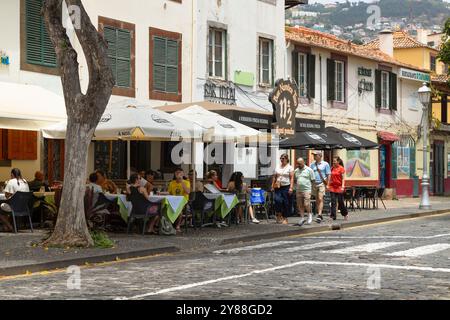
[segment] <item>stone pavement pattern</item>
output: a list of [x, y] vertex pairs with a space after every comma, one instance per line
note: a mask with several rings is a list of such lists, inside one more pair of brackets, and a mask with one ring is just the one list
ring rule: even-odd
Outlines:
[[120, 298], [143, 299], [293, 299], [450, 299], [450, 214], [402, 221], [340, 231], [327, 232], [303, 237], [294, 237], [236, 245], [214, 247], [197, 254], [179, 254], [81, 269], [81, 290], [67, 290], [67, 282], [69, 275], [63, 272], [0, 280], [0, 299], [21, 299], [25, 298], [42, 299], [62, 298], [73, 299], [116, 299]]

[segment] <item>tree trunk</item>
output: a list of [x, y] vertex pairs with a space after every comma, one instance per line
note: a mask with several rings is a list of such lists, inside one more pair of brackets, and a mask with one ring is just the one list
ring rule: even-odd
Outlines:
[[[84, 201], [88, 155], [88, 149], [97, 126], [107, 106], [115, 82], [107, 54], [107, 44], [102, 35], [98, 33], [85, 10], [81, 0], [45, 0], [42, 11], [51, 41], [54, 46], [60, 67], [61, 78], [64, 94], [68, 119], [65, 148], [65, 172], [61, 203], [54, 232], [43, 245], [88, 247], [94, 245], [88, 229], [84, 209]], [[62, 24], [62, 10], [64, 3], [71, 7], [80, 16], [75, 18], [79, 20], [80, 25], [75, 28], [75, 32], [83, 50], [89, 70], [89, 84], [86, 94], [81, 93], [78, 59], [78, 54], [72, 45]]]
[[65, 153], [65, 159], [71, 159], [65, 163], [64, 183], [59, 213], [54, 232], [48, 240], [46, 240], [45, 245], [54, 246], [88, 247], [94, 244], [87, 227], [84, 209], [84, 199], [86, 184], [85, 173], [87, 172], [88, 150], [95, 128], [90, 125], [69, 121], [67, 129], [66, 145], [71, 146], [66, 148]]

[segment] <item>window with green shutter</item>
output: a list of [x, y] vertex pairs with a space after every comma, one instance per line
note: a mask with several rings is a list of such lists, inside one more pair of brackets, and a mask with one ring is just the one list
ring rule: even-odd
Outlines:
[[25, 0], [25, 19], [26, 41], [26, 62], [29, 64], [55, 68], [57, 65], [57, 59], [54, 47], [49, 36], [42, 16], [41, 15], [41, 10], [44, 0]]
[[160, 92], [178, 94], [179, 72], [178, 68], [179, 58], [179, 44], [177, 40], [156, 36], [153, 39], [153, 89]]
[[108, 55], [110, 63], [116, 83], [117, 87], [129, 88], [132, 86], [131, 75], [131, 31], [122, 29], [106, 26], [104, 28], [104, 36], [108, 44]]

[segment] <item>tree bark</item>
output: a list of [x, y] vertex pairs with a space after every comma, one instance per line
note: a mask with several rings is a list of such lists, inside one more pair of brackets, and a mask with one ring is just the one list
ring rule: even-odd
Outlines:
[[94, 27], [80, 0], [65, 0], [66, 6], [77, 6], [81, 15], [80, 19], [81, 25], [79, 29], [75, 29], [76, 34], [85, 55], [89, 71], [89, 83], [86, 95], [81, 93], [81, 88], [77, 53], [70, 42], [62, 23], [62, 12], [63, 0], [45, 0], [42, 11], [49, 35], [55, 49], [59, 64], [68, 120], [65, 148], [65, 168], [64, 181], [61, 202], [55, 229], [50, 238], [45, 241], [44, 245], [57, 246], [72, 246], [85, 247], [94, 245], [87, 226], [84, 209], [84, 197], [89, 145], [92, 140], [95, 130], [105, 110], [114, 86], [114, 80], [107, 56], [107, 43]]

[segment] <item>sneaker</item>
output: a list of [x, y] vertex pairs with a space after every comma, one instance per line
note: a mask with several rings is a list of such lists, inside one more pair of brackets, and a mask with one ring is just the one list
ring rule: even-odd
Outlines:
[[312, 223], [313, 218], [312, 214], [309, 214], [308, 216], [308, 220], [306, 224], [309, 225]]
[[258, 224], [261, 222], [255, 218], [256, 219], [252, 219], [252, 223], [257, 224]]
[[315, 220], [316, 222], [320, 224], [323, 220], [323, 218], [320, 214]]
[[304, 220], [306, 219], [302, 219], [295, 225], [300, 227], [304, 225], [306, 221]]

